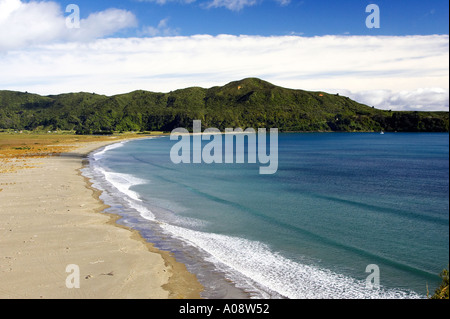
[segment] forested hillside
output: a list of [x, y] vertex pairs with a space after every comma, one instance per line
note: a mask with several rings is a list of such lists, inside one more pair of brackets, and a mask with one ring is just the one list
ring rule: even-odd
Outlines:
[[394, 112], [381, 110], [355, 102], [347, 97], [321, 92], [312, 92], [282, 88], [256, 78], [248, 78], [219, 87], [205, 88], [193, 87], [166, 93], [158, 93], [139, 90], [124, 94], [108, 96], [82, 92], [47, 96], [11, 91], [0, 91], [0, 129], [31, 130], [74, 130], [81, 134], [133, 131], [169, 131], [180, 126], [192, 130], [192, 120], [202, 120], [202, 127], [215, 127], [221, 129], [242, 127], [266, 128], [277, 127], [281, 131], [372, 131], [449, 132], [449, 112]]

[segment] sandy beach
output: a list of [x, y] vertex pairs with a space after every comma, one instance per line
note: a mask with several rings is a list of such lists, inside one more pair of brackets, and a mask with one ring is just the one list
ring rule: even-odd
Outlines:
[[138, 232], [114, 223], [117, 217], [102, 212], [105, 207], [98, 197], [98, 192], [90, 187], [89, 181], [80, 174], [86, 154], [105, 145], [111, 144], [119, 139], [103, 139], [98, 141], [78, 142], [63, 146], [65, 152], [55, 156], [37, 156], [24, 159], [0, 160], [3, 169], [0, 175], [0, 299], [43, 298], [101, 298], [149, 298], [156, 299], [179, 298], [199, 298], [202, 287], [194, 275], [187, 271], [185, 266], [177, 261], [167, 252], [157, 250], [150, 244], [144, 241]]

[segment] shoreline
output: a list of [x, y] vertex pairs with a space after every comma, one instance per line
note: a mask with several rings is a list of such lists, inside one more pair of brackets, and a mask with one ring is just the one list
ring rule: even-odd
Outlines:
[[[85, 165], [80, 171], [80, 175], [84, 177], [87, 183], [95, 193], [97, 197], [105, 206], [104, 213], [112, 216], [117, 226], [126, 228], [138, 234], [150, 250], [154, 249], [163, 255], [164, 259], [168, 258], [170, 262], [175, 262], [182, 267], [181, 271], [174, 274], [181, 274], [187, 270], [196, 275], [198, 281], [202, 287], [200, 298], [211, 299], [251, 299], [251, 293], [242, 288], [238, 288], [235, 282], [229, 279], [223, 271], [219, 270], [211, 263], [206, 261], [196, 247], [188, 245], [188, 251], [183, 250], [182, 246], [186, 244], [183, 240], [172, 238], [170, 234], [162, 232], [162, 229], [150, 229], [143, 226], [150, 222], [146, 218], [141, 216], [143, 224], [127, 225], [127, 222], [121, 223], [121, 219], [125, 220], [129, 217], [127, 213], [122, 213], [120, 208], [116, 208], [117, 205], [121, 207], [115, 200], [111, 201], [115, 196], [110, 193], [109, 186], [101, 185], [106, 181], [98, 180], [90, 171], [90, 160], [96, 152], [102, 153], [106, 146], [95, 150], [86, 155]], [[101, 199], [98, 197], [103, 193], [107, 194], [107, 198]], [[143, 235], [150, 230], [151, 236]], [[99, 189], [93, 186], [99, 182]], [[180, 248], [184, 251], [180, 254]], [[169, 283], [166, 287], [171, 287]], [[88, 173], [83, 172], [85, 169]], [[160, 223], [156, 220], [156, 224]], [[178, 264], [176, 260], [180, 260]], [[174, 278], [174, 282], [178, 281]], [[169, 245], [167, 241], [171, 242]]]
[[[87, 155], [103, 146], [135, 138], [117, 138], [107, 141], [76, 143], [59, 155], [27, 159], [25, 163], [16, 163], [12, 165], [22, 165], [26, 168], [0, 174], [0, 299], [36, 299], [40, 298], [61, 299], [69, 298], [84, 299], [130, 298], [173, 299], [186, 298], [190, 299], [199, 298], [203, 287], [194, 275], [187, 270], [185, 265], [176, 261], [171, 253], [159, 250], [145, 240], [138, 231], [115, 223], [120, 216], [102, 212], [108, 206], [99, 199], [100, 192], [92, 187], [90, 181], [80, 173], [87, 161]], [[66, 270], [67, 265], [79, 265], [79, 288], [69, 288], [66, 284], [71, 272]]]
[[[88, 188], [92, 190], [92, 196], [102, 204], [102, 208], [97, 212], [99, 212], [110, 217], [108, 224], [121, 228], [126, 229], [132, 233], [131, 238], [143, 243], [147, 248], [149, 252], [161, 255], [166, 266], [172, 268], [172, 273], [167, 283], [161, 287], [169, 291], [169, 298], [194, 299], [199, 299], [203, 287], [198, 282], [194, 275], [189, 272], [184, 264], [177, 261], [173, 255], [168, 251], [160, 250], [152, 243], [146, 240], [139, 231], [130, 227], [117, 223], [118, 220], [122, 218], [120, 215], [106, 212], [105, 210], [110, 207], [100, 199], [101, 191], [92, 186], [90, 179], [82, 174], [81, 170], [89, 165], [89, 155], [108, 145], [138, 139], [142, 139], [153, 138], [151, 137], [139, 137], [141, 138], [125, 139], [106, 144], [91, 150], [83, 155], [82, 166], [78, 170], [78, 175], [84, 179]], [[185, 294], [187, 290], [189, 293]]]

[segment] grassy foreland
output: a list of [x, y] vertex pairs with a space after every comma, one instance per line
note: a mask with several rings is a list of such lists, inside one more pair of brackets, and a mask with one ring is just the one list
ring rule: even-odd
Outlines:
[[[28, 131], [17, 131], [17, 133], [11, 132], [4, 132], [0, 133], [0, 173], [13, 172], [19, 169], [34, 167], [29, 163], [29, 159], [42, 158], [55, 155], [59, 155], [66, 152], [70, 152], [75, 148], [81, 145], [97, 142], [111, 142], [142, 137], [142, 135], [130, 133], [116, 134], [109, 136], [80, 136], [69, 132], [47, 133], [40, 133]], [[158, 132], [153, 132], [154, 135], [159, 134]]]
[[379, 131], [418, 132], [449, 132], [449, 112], [404, 112], [380, 110], [374, 107], [358, 103], [347, 97], [321, 92], [313, 92], [282, 88], [256, 78], [248, 78], [219, 87], [206, 88], [192, 87], [167, 93], [158, 93], [139, 90], [124, 94], [108, 96], [82, 92], [47, 96], [42, 96], [25, 92], [0, 91], [0, 129], [51, 131], [58, 130], [75, 131], [80, 134], [138, 131], [169, 131], [178, 127], [192, 128], [192, 120], [201, 120], [203, 128], [215, 127], [220, 129], [242, 127], [265, 128], [276, 127], [281, 131], [311, 131], [362, 132]]

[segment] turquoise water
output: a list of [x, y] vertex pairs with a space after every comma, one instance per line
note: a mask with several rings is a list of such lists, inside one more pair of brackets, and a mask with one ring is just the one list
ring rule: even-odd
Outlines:
[[[166, 137], [138, 140], [115, 144], [91, 154], [90, 166], [84, 172], [95, 181], [94, 186], [103, 191], [102, 199], [111, 206], [110, 211], [123, 216], [122, 223], [140, 230], [144, 237], [162, 249], [170, 250], [197, 275], [206, 288], [204, 297], [215, 298], [226, 297], [230, 281], [248, 296], [256, 298], [415, 298], [424, 296], [428, 285], [431, 292], [440, 282], [438, 275], [449, 262], [449, 134], [387, 133], [383, 135], [372, 133], [279, 133], [278, 171], [272, 175], [259, 175], [260, 164], [172, 164], [169, 151], [176, 142]], [[380, 289], [366, 287], [366, 266], [378, 265]]]

